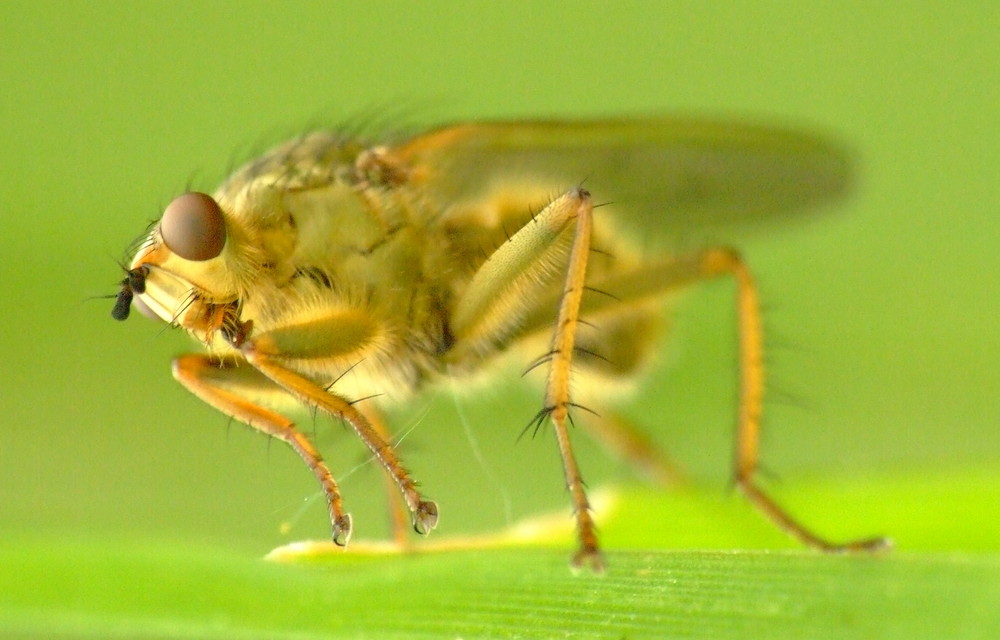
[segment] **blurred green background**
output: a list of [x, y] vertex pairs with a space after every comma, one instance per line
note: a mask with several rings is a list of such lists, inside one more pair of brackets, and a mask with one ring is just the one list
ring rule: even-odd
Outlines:
[[[467, 119], [662, 113], [713, 115], [803, 126], [838, 137], [859, 156], [860, 181], [852, 197], [803, 224], [736, 239], [759, 276], [766, 306], [773, 399], [768, 406], [763, 459], [786, 488], [819, 480], [853, 486], [926, 476], [911, 504], [933, 518], [961, 518], [961, 495], [948, 492], [949, 480], [973, 477], [995, 484], [1000, 453], [1000, 225], [999, 14], [993, 2], [927, 2], [896, 6], [868, 2], [810, 3], [403, 3], [379, 0], [361, 3], [175, 2], [8, 2], [0, 6], [0, 116], [3, 186], [0, 190], [0, 417], [0, 534], [182, 540], [261, 552], [290, 539], [326, 537], [329, 527], [312, 478], [295, 455], [206, 408], [170, 379], [169, 358], [193, 347], [185, 337], [137, 317], [119, 325], [108, 316], [113, 301], [88, 298], [115, 292], [124, 249], [173, 196], [191, 187], [210, 191], [234, 164], [303, 129], [365, 115], [417, 124]], [[397, 429], [415, 426], [402, 447], [411, 469], [442, 507], [441, 533], [493, 529], [512, 517], [566, 505], [555, 446], [548, 437], [515, 441], [541, 400], [513, 377], [477, 402], [461, 400], [482, 459], [478, 461], [449, 394], [423, 398], [392, 414]], [[735, 399], [732, 288], [721, 282], [691, 292], [676, 319], [677, 338], [630, 408], [697, 483], [725, 500]], [[384, 533], [381, 481], [372, 465], [344, 474], [364, 458], [361, 447], [339, 425], [320, 417], [315, 437], [339, 474], [360, 537]], [[591, 485], [630, 481], [629, 473], [581, 438], [579, 455]], [[891, 511], [880, 521], [843, 526], [844, 513], [830, 512], [813, 525], [840, 533], [894, 532]], [[939, 546], [962, 550], [968, 543], [958, 535]]]

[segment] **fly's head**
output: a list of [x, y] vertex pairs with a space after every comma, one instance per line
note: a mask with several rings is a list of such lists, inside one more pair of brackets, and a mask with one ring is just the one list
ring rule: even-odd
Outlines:
[[185, 329], [201, 341], [211, 345], [221, 329], [221, 337], [231, 343], [240, 336], [238, 315], [241, 289], [240, 274], [245, 256], [241, 256], [239, 232], [233, 220], [210, 195], [193, 192], [179, 196], [168, 205], [161, 218], [143, 240], [128, 266], [112, 312], [112, 318], [125, 321], [133, 306], [145, 315]]

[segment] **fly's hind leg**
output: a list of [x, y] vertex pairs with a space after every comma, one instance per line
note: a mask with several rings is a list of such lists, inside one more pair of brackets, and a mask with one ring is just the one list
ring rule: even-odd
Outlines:
[[650, 436], [626, 418], [612, 411], [602, 408], [599, 415], [581, 415], [580, 422], [590, 436], [627, 463], [648, 482], [660, 487], [675, 487], [683, 481], [683, 474], [654, 443]]
[[[642, 428], [613, 409], [621, 395], [630, 395], [635, 379], [644, 372], [657, 346], [664, 327], [662, 300], [636, 301], [625, 300], [607, 293], [595, 293], [584, 298], [581, 326], [576, 342], [575, 370], [579, 373], [574, 386], [579, 397], [601, 399], [601, 403], [595, 413], [583, 412], [578, 415], [578, 424], [607, 451], [627, 463], [635, 473], [651, 484], [664, 488], [677, 486], [683, 482], [685, 475]], [[608, 313], [599, 313], [589, 308], [588, 299], [600, 297], [615, 302], [618, 308]], [[600, 283], [599, 273], [594, 275], [593, 282]], [[595, 289], [606, 291], [600, 284], [595, 284]]]
[[337, 545], [346, 546], [351, 536], [352, 524], [350, 515], [344, 511], [339, 489], [328, 468], [313, 445], [296, 427], [293, 421], [280, 414], [255, 404], [234, 390], [265, 381], [247, 379], [246, 364], [239, 368], [240, 361], [233, 358], [220, 358], [198, 354], [189, 354], [176, 358], [173, 362], [173, 376], [185, 387], [196, 396], [222, 413], [242, 422], [255, 429], [288, 443], [305, 462], [319, 482], [327, 500], [332, 529], [332, 539]]
[[[828, 552], [881, 550], [892, 544], [883, 537], [837, 543], [829, 541], [815, 534], [792, 517], [756, 483], [755, 476], [758, 465], [760, 429], [764, 389], [763, 338], [756, 284], [749, 269], [736, 252], [727, 248], [711, 248], [703, 251], [672, 258], [644, 262], [630, 268], [610, 271], [594, 281], [592, 288], [614, 293], [614, 299], [607, 296], [589, 296], [583, 300], [582, 313], [599, 323], [603, 314], [621, 313], [621, 309], [661, 298], [665, 294], [715, 277], [728, 276], [735, 280], [739, 352], [739, 401], [734, 460], [734, 483], [759, 510], [782, 529], [808, 546]], [[619, 433], [612, 422], [608, 434], [612, 440], [634, 460], [640, 461], [651, 454], [645, 437], [639, 434], [637, 439], [631, 428]], [[527, 316], [522, 330], [526, 339], [545, 331], [548, 323], [546, 311], [559, 301], [544, 298]], [[598, 343], [594, 350], [604, 350]]]
[[735, 251], [720, 248], [704, 251], [699, 257], [699, 269], [704, 277], [728, 275], [734, 278], [737, 288], [736, 301], [739, 337], [740, 401], [734, 459], [734, 482], [756, 507], [779, 527], [808, 546], [827, 552], [876, 551], [892, 546], [888, 539], [880, 537], [837, 543], [826, 540], [799, 523], [758, 486], [754, 477], [758, 466], [760, 427], [764, 387], [763, 340], [757, 289], [752, 275], [746, 265]]

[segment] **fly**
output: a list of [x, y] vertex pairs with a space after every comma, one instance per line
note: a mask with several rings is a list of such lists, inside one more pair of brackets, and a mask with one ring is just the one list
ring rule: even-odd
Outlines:
[[[652, 118], [574, 122], [501, 122], [452, 125], [406, 139], [374, 144], [333, 133], [315, 132], [284, 144], [232, 174], [213, 195], [188, 192], [171, 202], [134, 254], [112, 311], [113, 318], [125, 320], [131, 305], [189, 333], [205, 350], [174, 359], [173, 376], [200, 399], [227, 415], [289, 444], [303, 459], [325, 493], [335, 544], [348, 545], [353, 525], [336, 481], [317, 449], [289, 417], [260, 403], [260, 397], [279, 395], [347, 422], [383, 468], [398, 497], [397, 541], [406, 522], [422, 535], [438, 525], [438, 505], [423, 495], [392, 446], [378, 406], [403, 402], [425, 387], [483, 372], [503, 371], [510, 359], [545, 371], [541, 406], [524, 411], [536, 431], [550, 426], [561, 455], [579, 541], [573, 564], [603, 567], [589, 501], [570, 437], [574, 418], [640, 467], [662, 472], [665, 464], [638, 429], [597, 404], [615, 387], [606, 383], [635, 378], [657, 345], [664, 300], [677, 291], [709, 279], [727, 277], [735, 280], [740, 381], [734, 476], [736, 485], [761, 512], [805, 545], [827, 551], [870, 551], [889, 546], [882, 537], [835, 544], [811, 532], [769, 497], [755, 481], [764, 381], [762, 335], [757, 288], [750, 270], [736, 249], [720, 246], [679, 253], [656, 248], [658, 239], [720, 225], [741, 226], [792, 213], [837, 196], [847, 184], [848, 164], [836, 146], [807, 133], [741, 124]], [[614, 205], [596, 208], [590, 191]]]

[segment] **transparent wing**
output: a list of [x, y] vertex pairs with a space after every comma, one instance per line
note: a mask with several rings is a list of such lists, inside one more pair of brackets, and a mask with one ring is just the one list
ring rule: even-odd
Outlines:
[[675, 119], [638, 119], [632, 120], [507, 122], [462, 124], [433, 130], [396, 146], [393, 152], [442, 204], [478, 197], [506, 184], [539, 183], [556, 192], [583, 182], [598, 202], [613, 201], [620, 215], [643, 231], [690, 229], [759, 222], [760, 218], [793, 213], [844, 194], [850, 180], [849, 154], [831, 142], [808, 133], [747, 124]]

